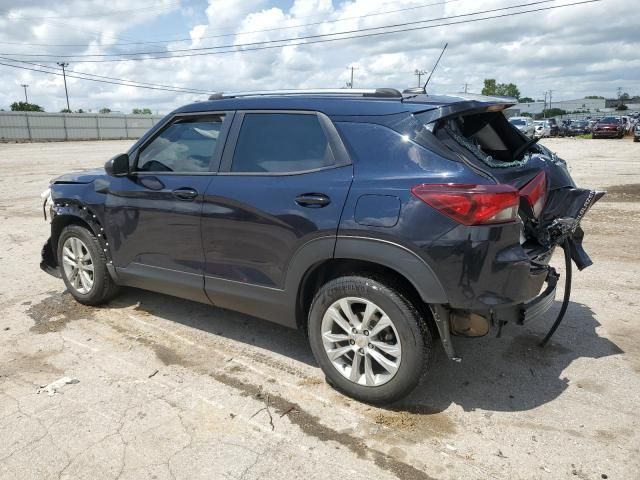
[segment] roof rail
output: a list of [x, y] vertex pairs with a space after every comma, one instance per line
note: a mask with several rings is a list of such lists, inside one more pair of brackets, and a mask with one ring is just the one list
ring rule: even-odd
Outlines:
[[244, 92], [216, 93], [209, 96], [209, 100], [215, 100], [229, 98], [234, 98], [258, 96], [284, 96], [307, 95], [349, 96], [356, 96], [382, 98], [402, 98], [401, 92], [395, 89], [391, 88], [363, 89], [351, 89], [343, 88], [341, 89], [301, 89], [279, 90], [248, 91]]

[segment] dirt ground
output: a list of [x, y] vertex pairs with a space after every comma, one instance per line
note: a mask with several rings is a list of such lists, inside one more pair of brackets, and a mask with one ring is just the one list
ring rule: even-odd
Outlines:
[[[639, 323], [640, 145], [627, 140], [564, 139], [543, 141], [567, 161], [578, 185], [608, 189], [610, 193], [583, 221], [586, 247], [595, 265], [575, 275], [572, 301], [565, 321], [546, 350], [537, 346], [553, 316], [530, 327], [507, 327], [501, 338], [453, 339], [463, 362], [448, 362], [439, 346], [430, 372], [411, 396], [393, 409], [373, 408], [345, 398], [326, 385], [302, 334], [246, 316], [131, 288], [105, 308], [86, 308], [72, 301], [62, 282], [39, 271], [40, 249], [49, 235], [39, 196], [50, 178], [67, 171], [99, 165], [113, 154], [126, 150], [129, 142], [83, 142], [0, 145], [0, 479], [112, 479], [262, 479], [347, 477], [353, 479], [638, 479], [640, 475], [640, 327]], [[66, 376], [79, 382], [66, 384], [53, 396], [37, 388]]]

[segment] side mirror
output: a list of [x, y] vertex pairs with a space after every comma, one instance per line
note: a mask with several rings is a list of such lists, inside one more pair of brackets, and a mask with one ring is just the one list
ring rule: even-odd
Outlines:
[[124, 153], [115, 156], [105, 163], [104, 167], [107, 175], [112, 176], [125, 176], [130, 173], [129, 160], [128, 154]]

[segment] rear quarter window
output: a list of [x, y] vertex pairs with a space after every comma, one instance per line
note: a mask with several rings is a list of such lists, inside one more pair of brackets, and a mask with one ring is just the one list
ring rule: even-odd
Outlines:
[[466, 168], [461, 164], [444, 158], [415, 142], [406, 134], [402, 134], [382, 125], [368, 123], [344, 122], [336, 122], [336, 126], [351, 155], [354, 159], [358, 169], [368, 175], [383, 172], [406, 176], [423, 176], [427, 173], [436, 175], [446, 166], [447, 171], [457, 170], [461, 172]]

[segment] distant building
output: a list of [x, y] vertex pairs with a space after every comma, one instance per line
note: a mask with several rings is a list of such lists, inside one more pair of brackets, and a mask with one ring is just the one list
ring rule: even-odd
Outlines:
[[530, 103], [519, 103], [507, 109], [506, 112], [507, 116], [511, 116], [522, 115], [523, 113], [527, 113], [531, 115], [542, 114], [544, 107], [544, 102], [532, 102]]
[[621, 100], [619, 99], [607, 99], [606, 102], [606, 107], [613, 108], [617, 107], [622, 101], [622, 104], [626, 105], [631, 109], [631, 105], [636, 105], [640, 103], [640, 97], [636, 96]]
[[[587, 99], [565, 100], [552, 101], [551, 104], [547, 101], [546, 108], [558, 108], [570, 112], [582, 112], [593, 113], [605, 110], [608, 107], [607, 100], [603, 99]], [[537, 101], [529, 103], [519, 103], [508, 109], [506, 113], [510, 116], [526, 113], [533, 115], [537, 114], [541, 114], [545, 106], [545, 101]]]

